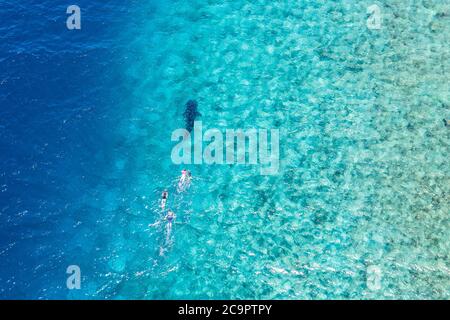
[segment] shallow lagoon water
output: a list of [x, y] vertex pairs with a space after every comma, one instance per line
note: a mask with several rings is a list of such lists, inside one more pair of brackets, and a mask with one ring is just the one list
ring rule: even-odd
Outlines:
[[[161, 299], [394, 299], [450, 298], [449, 143], [449, 131], [441, 119], [449, 117], [449, 5], [443, 1], [423, 1], [379, 3], [383, 13], [382, 30], [369, 30], [366, 25], [368, 1], [210, 1], [198, 0], [143, 3], [107, 8], [119, 13], [116, 22], [103, 32], [103, 49], [92, 65], [105, 65], [77, 95], [90, 99], [76, 110], [67, 133], [72, 148], [63, 147], [68, 159], [47, 168], [60, 178], [54, 182], [36, 178], [31, 190], [46, 186], [59, 194], [38, 193], [28, 206], [22, 220], [15, 220], [18, 232], [2, 238], [2, 295], [38, 298]], [[171, 164], [172, 131], [183, 126], [183, 107], [190, 98], [198, 101], [204, 128], [276, 128], [280, 130], [280, 171], [274, 176], [262, 176], [258, 166], [226, 165], [189, 165], [195, 180], [186, 194], [176, 195], [176, 179], [183, 167]], [[169, 205], [178, 215], [168, 244], [163, 226], [147, 226], [162, 218], [157, 202], [163, 188], [170, 188]], [[82, 290], [69, 292], [65, 287], [65, 268], [72, 263], [82, 267]], [[27, 197], [20, 187], [9, 203], [2, 205], [2, 222], [23, 211], [20, 205]], [[379, 288], [370, 287], [371, 269], [379, 272]], [[18, 178], [2, 166], [7, 186]], [[40, 214], [37, 206], [54, 208], [51, 215]], [[14, 266], [25, 266], [29, 273], [13, 271]], [[37, 260], [23, 258], [32, 249]], [[85, 34], [93, 42], [99, 35]]]

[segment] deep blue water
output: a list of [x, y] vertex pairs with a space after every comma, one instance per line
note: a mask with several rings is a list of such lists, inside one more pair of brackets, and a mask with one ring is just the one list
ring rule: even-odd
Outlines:
[[[1, 96], [0, 144], [1, 178], [1, 229], [0, 244], [2, 253], [0, 283], [1, 297], [44, 298], [65, 297], [66, 293], [60, 287], [65, 284], [65, 265], [71, 264], [75, 248], [71, 242], [74, 237], [93, 237], [90, 233], [80, 233], [71, 227], [72, 219], [80, 220], [89, 225], [89, 213], [74, 207], [75, 200], [92, 191], [98, 180], [102, 178], [114, 156], [114, 138], [110, 129], [121, 115], [117, 102], [121, 94], [126, 94], [117, 67], [122, 61], [118, 55], [120, 44], [116, 42], [117, 32], [129, 24], [128, 7], [100, 2], [84, 1], [76, 2], [82, 9], [82, 30], [70, 31], [66, 29], [66, 13], [67, 3], [63, 1], [28, 1], [22, 4], [12, 1], [3, 1], [0, 5], [1, 35], [0, 59]], [[50, 285], [46, 291], [44, 283]]]
[[[166, 299], [189, 298], [305, 299], [346, 298], [450, 298], [448, 130], [441, 119], [449, 116], [448, 71], [448, 18], [444, 1], [419, 1], [409, 8], [399, 1], [384, 9], [384, 27], [378, 33], [365, 28], [367, 1], [126, 1], [76, 1], [82, 12], [82, 30], [66, 29], [66, 1], [28, 1], [24, 5], [10, 0], [0, 3], [0, 298], [57, 299]], [[189, 166], [194, 176], [193, 186], [185, 195], [176, 194], [176, 180], [182, 167], [171, 163], [171, 131], [183, 126], [182, 109], [188, 99], [198, 100], [203, 122], [210, 128], [279, 128], [281, 133], [280, 173], [274, 176], [261, 176], [258, 168], [242, 166]], [[148, 227], [162, 219], [157, 200], [165, 187], [170, 191], [169, 205], [178, 215], [171, 240], [167, 242], [164, 227]], [[81, 290], [66, 289], [66, 267], [78, 264], [82, 273]], [[381, 289], [369, 288], [367, 282], [372, 270], [381, 270]]]

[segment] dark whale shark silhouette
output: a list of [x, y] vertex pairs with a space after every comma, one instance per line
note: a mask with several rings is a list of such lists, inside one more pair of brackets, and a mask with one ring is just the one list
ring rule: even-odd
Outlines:
[[185, 127], [188, 132], [190, 132], [193, 130], [194, 124], [196, 117], [201, 116], [201, 115], [198, 111], [197, 107], [198, 105], [197, 101], [193, 100], [189, 100], [186, 104], [184, 113], [183, 114], [185, 121]]

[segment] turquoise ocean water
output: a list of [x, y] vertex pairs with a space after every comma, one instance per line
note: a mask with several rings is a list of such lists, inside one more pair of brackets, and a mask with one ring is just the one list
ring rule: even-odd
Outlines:
[[[447, 1], [431, 0], [376, 2], [382, 10], [382, 29], [367, 29], [367, 9], [374, 1], [277, 1], [181, 0], [132, 2], [122, 16], [123, 24], [114, 24], [114, 63], [108, 66], [113, 87], [107, 93], [112, 122], [101, 132], [107, 147], [91, 149], [92, 158], [105, 164], [89, 183], [80, 183], [67, 208], [70, 212], [58, 225], [69, 234], [63, 252], [53, 262], [50, 271], [42, 261], [42, 270], [62, 274], [50, 282], [38, 281], [35, 292], [24, 294], [33, 298], [164, 299], [450, 299], [449, 131], [441, 119], [450, 118], [450, 6]], [[198, 100], [204, 128], [267, 128], [280, 130], [280, 171], [274, 176], [260, 176], [259, 166], [227, 165], [188, 165], [195, 179], [188, 193], [176, 194], [176, 182], [182, 167], [171, 162], [171, 131], [183, 127], [184, 104], [190, 99]], [[163, 218], [157, 204], [161, 193], [167, 187], [170, 193], [168, 205], [178, 215], [168, 242], [164, 226], [148, 227]], [[69, 263], [81, 266], [82, 290], [66, 291], [64, 270]], [[371, 287], [371, 270], [377, 270], [379, 286]]]

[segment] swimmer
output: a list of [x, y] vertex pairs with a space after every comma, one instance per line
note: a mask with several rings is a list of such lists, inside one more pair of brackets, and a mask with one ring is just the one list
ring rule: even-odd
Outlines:
[[172, 223], [176, 216], [175, 215], [173, 211], [169, 210], [167, 216], [166, 215], [166, 220], [167, 220], [169, 224], [173, 224]]
[[450, 127], [450, 120], [448, 119], [443, 119], [444, 123], [446, 127]]
[[168, 193], [166, 189], [162, 194], [161, 205], [162, 210], [164, 210], [167, 202], [168, 197]]
[[[168, 221], [168, 226], [167, 224], [170, 233], [170, 230], [173, 222], [176, 217], [173, 211], [169, 210], [168, 209], [168, 213], [165, 217], [165, 218], [163, 219]], [[160, 220], [152, 224], [149, 224], [149, 227], [156, 227], [160, 225], [163, 221], [164, 220]]]
[[167, 227], [167, 234], [166, 241], [169, 241], [170, 235], [171, 235], [172, 225], [173, 222], [176, 217], [173, 211], [169, 210], [167, 215], [166, 218], [167, 222], [168, 220]]
[[179, 181], [178, 186], [178, 192], [182, 192], [189, 188], [190, 187], [190, 183], [192, 179], [192, 177], [191, 172], [185, 169], [184, 168], [181, 172], [182, 174]]

